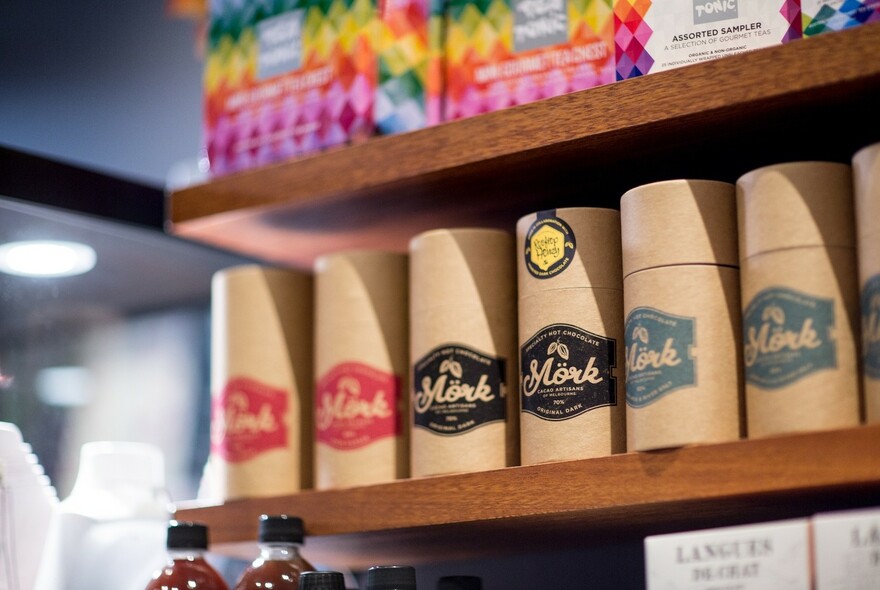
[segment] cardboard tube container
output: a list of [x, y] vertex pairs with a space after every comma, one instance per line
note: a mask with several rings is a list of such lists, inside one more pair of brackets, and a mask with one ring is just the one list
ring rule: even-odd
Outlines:
[[822, 162], [797, 162], [764, 167], [745, 174], [737, 182], [740, 259], [741, 263], [747, 415], [750, 438], [792, 432], [839, 428], [859, 424], [860, 410], [857, 333], [858, 297], [851, 167], [845, 164]]
[[212, 333], [211, 356], [212, 426], [211, 463], [221, 499], [276, 496], [293, 493], [312, 486], [312, 278], [303, 273], [248, 264], [216, 272], [212, 281]]
[[414, 237], [410, 244], [411, 359], [413, 384], [412, 411], [411, 467], [413, 476], [420, 476], [489, 470], [515, 465], [519, 458], [517, 374], [515, 241], [511, 233], [490, 229], [440, 229], [426, 232]]
[[880, 143], [861, 149], [853, 159], [857, 245], [861, 299], [863, 382], [866, 418], [869, 423], [880, 423]]
[[408, 354], [408, 261], [405, 254], [374, 251], [357, 251], [322, 256], [315, 262], [315, 487], [320, 490], [386, 482], [407, 477], [409, 472], [407, 392]]
[[518, 314], [520, 357], [520, 403], [521, 461], [523, 465], [610, 455], [626, 451], [625, 406], [623, 395], [623, 285], [620, 248], [620, 213], [614, 209], [567, 208], [540, 212], [521, 218], [517, 225]]
[[735, 189], [732, 184], [700, 180], [674, 180], [641, 186], [628, 191], [621, 200], [622, 250], [624, 283], [626, 388], [628, 449], [637, 451], [736, 440], [742, 436], [741, 402], [742, 396], [741, 328], [736, 233]]

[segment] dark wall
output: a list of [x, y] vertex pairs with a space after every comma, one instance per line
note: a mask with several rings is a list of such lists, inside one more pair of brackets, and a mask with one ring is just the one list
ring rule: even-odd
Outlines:
[[0, 144], [42, 154], [121, 177], [144, 182], [156, 187], [164, 186], [166, 175], [174, 163], [198, 157], [201, 123], [201, 61], [195, 53], [196, 24], [167, 16], [164, 0], [76, 0], [60, 2], [5, 0], [0, 5]]

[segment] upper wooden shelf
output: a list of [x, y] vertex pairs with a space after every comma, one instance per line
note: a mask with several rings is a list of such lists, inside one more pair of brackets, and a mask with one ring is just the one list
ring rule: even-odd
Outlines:
[[549, 550], [607, 542], [647, 534], [808, 515], [816, 511], [878, 504], [880, 496], [880, 425], [849, 429], [609, 457], [503, 469], [485, 472], [403, 480], [385, 484], [327, 491], [308, 491], [285, 497], [232, 501], [220, 506], [180, 506], [175, 517], [208, 523], [214, 550], [248, 559], [255, 555], [257, 522], [260, 513], [301, 515], [307, 526], [306, 556], [321, 564], [356, 568], [384, 562], [418, 563]]
[[512, 228], [518, 217], [537, 209], [576, 205], [617, 207], [621, 193], [638, 184], [669, 178], [710, 178], [732, 181], [753, 167], [793, 159], [830, 159], [847, 161], [858, 148], [880, 139], [873, 124], [880, 95], [880, 24], [873, 24], [600, 87], [397, 136], [383, 137], [310, 157], [229, 176], [174, 193], [170, 199], [170, 228], [175, 234], [286, 265], [308, 269], [317, 255], [346, 248], [367, 247], [404, 251], [411, 237], [422, 230], [445, 226], [476, 225]]

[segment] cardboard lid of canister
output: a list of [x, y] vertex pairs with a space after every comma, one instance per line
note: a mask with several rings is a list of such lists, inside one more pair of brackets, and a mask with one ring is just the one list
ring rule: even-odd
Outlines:
[[317, 304], [326, 303], [328, 308], [344, 312], [348, 305], [367, 302], [371, 305], [382, 302], [390, 297], [396, 306], [405, 305], [408, 268], [408, 259], [407, 254], [380, 250], [347, 250], [319, 256], [313, 264]]
[[302, 334], [312, 334], [313, 288], [312, 277], [304, 272], [250, 264], [231, 267], [216, 272], [212, 277], [211, 294], [211, 354], [212, 390], [219, 394], [229, 378], [237, 375], [258, 377], [266, 383], [285, 383], [291, 376], [290, 367], [295, 378], [309, 381], [312, 351], [311, 338], [303, 338]]
[[322, 379], [327, 371], [335, 369], [340, 363], [353, 362], [369, 365], [373, 368], [394, 372], [405, 370], [408, 327], [408, 258], [406, 254], [376, 250], [353, 250], [324, 255], [316, 259], [314, 266], [314, 312], [315, 328], [313, 342], [316, 378]]
[[687, 264], [704, 264], [738, 266], [737, 247], [735, 186], [721, 181], [679, 179], [659, 182], [636, 187], [626, 192], [621, 199], [621, 224], [623, 271], [624, 276], [646, 269]]
[[536, 212], [521, 218], [516, 225], [518, 293], [520, 298], [544, 291], [575, 288], [594, 288], [622, 290], [622, 277], [620, 231], [620, 214], [617, 210], [603, 208], [573, 207]]
[[851, 166], [845, 164], [826, 162], [791, 162], [759, 168], [741, 176], [737, 182], [737, 204], [739, 235], [739, 259], [743, 260], [759, 254], [784, 249], [804, 247], [855, 247]]
[[270, 276], [274, 280], [277, 276], [277, 280], [282, 280], [303, 281], [307, 283], [311, 280], [311, 276], [306, 272], [256, 263], [248, 263], [227, 267], [219, 270], [214, 273], [212, 280], [217, 282], [226, 281], [250, 281], [262, 277]]
[[[218, 311], [225, 309], [233, 313], [259, 314], [268, 309], [266, 321], [272, 321], [281, 313], [283, 321], [290, 313], [298, 313], [301, 307], [311, 308], [313, 281], [311, 275], [302, 271], [252, 263], [233, 266], [216, 271], [212, 276], [211, 287], [212, 308]], [[295, 305], [285, 303], [291, 300]]]
[[514, 236], [509, 232], [497, 229], [479, 228], [453, 228], [432, 230], [416, 235], [410, 242], [410, 305], [412, 311], [447, 306], [480, 304], [484, 308], [508, 304], [516, 299], [516, 282], [514, 258]]
[[859, 150], [852, 159], [855, 199], [856, 226], [859, 240], [864, 240], [870, 237], [880, 236], [880, 142]]

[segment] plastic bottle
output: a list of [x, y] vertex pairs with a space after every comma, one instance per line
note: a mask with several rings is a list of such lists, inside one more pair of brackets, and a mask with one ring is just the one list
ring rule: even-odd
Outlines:
[[345, 590], [344, 576], [341, 572], [329, 571], [320, 572], [314, 571], [307, 571], [302, 574], [300, 578], [300, 590]]
[[299, 590], [300, 574], [316, 569], [300, 555], [299, 550], [304, 541], [304, 529], [302, 519], [283, 515], [262, 515], [259, 522], [258, 541], [260, 549], [260, 556], [244, 571], [234, 589], [243, 590], [271, 588], [273, 590]]
[[54, 535], [58, 498], [30, 445], [24, 442], [19, 428], [11, 423], [0, 422], [0, 551], [5, 558], [0, 563], [0, 588], [43, 589], [52, 590], [61, 587], [54, 567], [55, 551]]
[[71, 494], [60, 503], [58, 513], [58, 569], [66, 590], [138, 590], [165, 559], [168, 523], [171, 517], [169, 496], [165, 488], [164, 456], [160, 448], [148, 443], [113, 441], [88, 442], [81, 447], [78, 473]]
[[367, 572], [365, 590], [416, 590], [416, 584], [415, 569], [410, 566], [372, 566]]
[[228, 590], [228, 586], [217, 571], [206, 561], [204, 556], [208, 545], [208, 532], [206, 526], [198, 523], [172, 521], [168, 527], [167, 543], [168, 561], [166, 565], [154, 574], [152, 580], [146, 585], [146, 590], [186, 589], [191, 590]]

